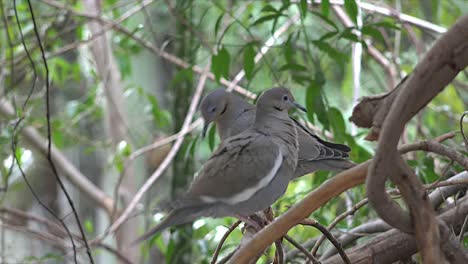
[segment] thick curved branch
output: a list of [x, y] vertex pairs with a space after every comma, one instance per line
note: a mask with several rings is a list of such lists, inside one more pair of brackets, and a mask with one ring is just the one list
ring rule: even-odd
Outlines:
[[[414, 223], [417, 240], [422, 251], [423, 260], [429, 263], [440, 263], [443, 259], [439, 245], [439, 233], [434, 212], [427, 198], [424, 188], [412, 171], [400, 157], [396, 148], [398, 141], [406, 123], [450, 82], [468, 63], [468, 45], [466, 41], [468, 37], [468, 16], [464, 16], [445, 34], [439, 39], [403, 85], [393, 103], [383, 124], [376, 155], [369, 171], [366, 186], [370, 204], [385, 221], [401, 230], [406, 232], [411, 231]], [[410, 209], [411, 216], [407, 213], [385, 193], [385, 182], [389, 177], [397, 184]]]
[[446, 157], [456, 162], [460, 165], [464, 167], [465, 170], [468, 170], [468, 158], [459, 152], [455, 150], [445, 146], [437, 142], [431, 141], [423, 141], [414, 146], [414, 147], [427, 152], [432, 152]]

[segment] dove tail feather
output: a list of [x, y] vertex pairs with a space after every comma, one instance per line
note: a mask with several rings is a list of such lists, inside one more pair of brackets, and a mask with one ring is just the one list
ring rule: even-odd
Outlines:
[[154, 235], [162, 231], [167, 228], [187, 223], [192, 221], [202, 216], [210, 216], [211, 206], [209, 205], [200, 205], [198, 206], [191, 206], [179, 208], [172, 210], [161, 222], [131, 243], [133, 246], [138, 244], [148, 239]]
[[308, 173], [312, 171], [320, 170], [329, 171], [341, 171], [346, 170], [355, 166], [356, 166], [356, 164], [348, 160], [342, 159], [337, 159], [335, 160], [331, 159], [329, 160], [318, 160], [298, 163], [298, 165], [295, 172], [295, 176], [293, 177], [297, 178]]

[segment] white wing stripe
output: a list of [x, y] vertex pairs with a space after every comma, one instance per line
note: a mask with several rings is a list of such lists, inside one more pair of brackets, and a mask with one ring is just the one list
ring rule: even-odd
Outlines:
[[258, 182], [254, 185], [233, 196], [225, 198], [216, 198], [209, 196], [203, 196], [199, 197], [205, 202], [211, 203], [218, 202], [223, 202], [232, 205], [245, 201], [252, 197], [256, 192], [265, 187], [273, 180], [282, 164], [283, 160], [283, 156], [280, 148], [278, 148], [278, 153], [275, 160], [273, 167], [265, 177], [264, 177]]

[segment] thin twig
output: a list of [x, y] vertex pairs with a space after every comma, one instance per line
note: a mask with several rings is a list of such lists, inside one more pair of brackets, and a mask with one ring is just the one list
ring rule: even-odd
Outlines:
[[[88, 257], [91, 263], [94, 264], [94, 260], [91, 253], [86, 236], [82, 227], [81, 222], [72, 200], [63, 183], [59, 176], [56, 168], [54, 163], [52, 159], [52, 136], [50, 120], [50, 85], [49, 70], [46, 57], [44, 48], [39, 34], [38, 29], [34, 15], [34, 12], [30, 0], [27, 1], [31, 18], [33, 25], [34, 32], [37, 42], [39, 46], [42, 59], [45, 69], [45, 75], [46, 97], [46, 108], [47, 132], [48, 144], [47, 159], [50, 165], [54, 175], [61, 189], [65, 195], [68, 202], [72, 210], [84, 243], [85, 245]], [[75, 258], [76, 261], [76, 255]]]
[[[15, 124], [13, 130], [13, 135], [11, 147], [14, 155], [14, 159], [16, 162], [19, 169], [20, 173], [29, 189], [32, 194], [41, 206], [47, 211], [56, 219], [60, 222], [66, 231], [72, 245], [74, 258], [74, 262], [77, 263], [77, 257], [76, 246], [70, 231], [68, 227], [62, 219], [50, 208], [40, 199], [29, 182], [22, 168], [20, 159], [16, 153], [16, 138], [15, 134], [17, 129], [24, 118], [22, 115]], [[33, 69], [33, 82], [30, 90], [28, 96], [23, 104], [23, 114], [24, 116], [24, 111], [29, 99], [35, 88], [35, 84], [38, 78], [36, 66], [27, 47], [25, 42], [22, 28], [18, 13], [17, 7], [16, 0], [14, 0], [13, 3], [14, 7], [14, 11], [17, 24], [20, 34], [22, 44], [25, 50], [26, 54]], [[35, 21], [32, 9], [28, 0], [30, 11], [36, 35], [38, 38]], [[46, 69], [46, 81], [48, 78], [47, 67]]]
[[275, 241], [275, 249], [276, 247], [275, 258], [274, 263], [279, 264], [284, 264], [284, 252], [281, 240], [282, 239]]
[[350, 260], [349, 259], [341, 245], [339, 241], [329, 232], [327, 228], [318, 222], [312, 219], [304, 219], [300, 224], [312, 226], [318, 229], [321, 233], [325, 235], [335, 247], [338, 251], [341, 257], [346, 264], [351, 264]]
[[[351, 208], [338, 216], [328, 225], [327, 229], [330, 231], [342, 220], [348, 216], [353, 214], [359, 209], [363, 206], [367, 204], [368, 202], [367, 197], [356, 204]], [[325, 238], [325, 237], [324, 233], [317, 241], [311, 251], [312, 255], [316, 256], [318, 250], [320, 246], [323, 242]]]
[[465, 148], [468, 152], [468, 140], [465, 135], [464, 133], [463, 120], [466, 114], [467, 116], [468, 112], [468, 111], [465, 111], [460, 118], [459, 124], [460, 126], [460, 131], [462, 135], [465, 145]]
[[288, 235], [285, 235], [284, 238], [294, 246], [306, 255], [307, 258], [314, 264], [319, 264], [320, 262], [306, 249], [300, 244]]
[[221, 250], [224, 243], [228, 237], [239, 225], [242, 221], [238, 220], [233, 224], [231, 226], [225, 233], [218, 244], [214, 252], [212, 259], [210, 263], [213, 264], [215, 264], [217, 260], [219, 254]]
[[468, 215], [466, 215], [466, 216], [463, 223], [462, 227], [460, 231], [458, 239], [460, 243], [461, 242], [463, 241], [464, 234], [466, 230], [468, 222]]

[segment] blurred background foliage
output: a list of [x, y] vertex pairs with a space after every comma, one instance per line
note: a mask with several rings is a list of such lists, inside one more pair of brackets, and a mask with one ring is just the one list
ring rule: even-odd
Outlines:
[[[39, 33], [43, 43], [50, 73], [52, 142], [83, 170], [99, 186], [111, 196], [119, 174], [125, 170], [126, 160], [134, 151], [180, 130], [200, 75], [189, 69], [183, 69], [144, 46], [137, 38], [179, 58], [191, 66], [211, 64], [210, 69], [216, 79], [207, 82], [204, 94], [221, 87], [220, 78], [231, 80], [242, 70], [246, 73], [239, 85], [256, 94], [275, 86], [285, 86], [291, 89], [299, 102], [308, 106], [308, 114], [293, 113], [296, 117], [310, 122], [323, 137], [352, 146], [351, 159], [359, 163], [372, 157], [376, 144], [365, 140], [367, 129], [356, 128], [348, 119], [358, 98], [387, 92], [411, 71], [440, 34], [429, 28], [424, 28], [363, 8], [354, 1], [348, 0], [338, 6], [351, 22], [360, 26], [346, 26], [329, 1], [313, 4], [303, 1], [234, 1], [224, 0], [202, 1], [169, 0], [163, 1], [133, 1], [103, 0], [101, 18], [115, 22], [130, 33], [126, 34], [110, 23], [104, 23], [121, 76], [125, 105], [119, 106], [128, 118], [125, 132], [128, 137], [115, 147], [105, 133], [106, 101], [102, 80], [91, 57], [88, 22], [94, 20], [82, 1], [32, 0]], [[0, 29], [0, 78], [1, 98], [13, 102], [17, 118], [23, 118], [18, 131], [29, 124], [46, 135], [45, 98], [45, 72], [27, 1], [17, 0], [17, 13], [24, 37], [22, 44], [12, 1], [0, 0], [2, 4], [2, 25]], [[0, 117], [0, 137], [1, 185], [9, 189], [1, 194], [1, 205], [41, 213], [24, 183], [17, 166], [12, 166], [12, 137], [17, 134], [19, 140], [15, 151], [35, 190], [54, 208], [59, 209], [65, 205], [60, 194], [50, 194], [56, 182], [42, 180], [50, 175], [39, 154], [13, 130], [12, 120], [3, 113]], [[141, 248], [142, 262], [159, 259], [169, 263], [209, 263], [218, 242], [235, 218], [203, 219], [158, 235]], [[168, 199], [185, 188], [219, 142], [213, 126], [204, 140], [200, 134], [200, 126], [185, 137], [183, 145], [172, 164], [146, 197], [145, 219], [134, 231], [140, 234], [161, 215], [152, 216], [153, 208], [161, 200]], [[408, 124], [402, 141], [409, 142], [433, 138], [444, 133], [459, 129], [459, 118], [468, 106], [468, 77], [466, 73], [460, 76]], [[468, 8], [465, 0], [429, 1], [386, 0], [367, 3], [422, 19], [437, 27], [449, 28]], [[406, 156], [425, 184], [442, 178], [461, 170], [444, 159], [423, 153], [414, 153]], [[317, 172], [291, 182], [287, 192], [273, 207], [276, 214], [280, 214], [335, 173]], [[365, 197], [365, 190], [362, 186], [353, 189], [327, 203], [311, 216], [325, 225]], [[105, 225], [94, 204], [74, 190], [73, 185], [67, 184], [76, 200], [89, 237], [100, 233]], [[138, 168], [131, 177], [138, 187], [157, 168], [170, 146], [164, 146], [135, 159]], [[346, 231], [377, 216], [366, 206], [338, 224], [336, 232]], [[7, 256], [26, 261], [64, 257], [52, 248], [39, 248], [32, 254], [18, 251]], [[311, 227], [297, 226], [288, 234], [302, 244], [321, 233]], [[290, 26], [276, 37], [270, 49], [257, 64], [254, 59], [270, 37], [288, 22]], [[229, 237], [221, 252], [221, 258], [232, 251], [243, 237], [237, 229]], [[384, 68], [369, 51], [369, 47], [375, 49], [389, 64]], [[268, 263], [275, 254], [271, 249], [258, 263]], [[461, 150], [461, 138], [457, 137], [447, 144]], [[352, 57], [357, 44], [363, 46], [362, 56]], [[360, 71], [354, 73], [356, 60], [361, 66]], [[285, 241], [286, 250], [294, 248]], [[357, 75], [360, 81], [358, 86], [354, 85]], [[26, 50], [30, 52], [32, 63], [28, 58]], [[57, 255], [47, 255], [49, 251]]]

